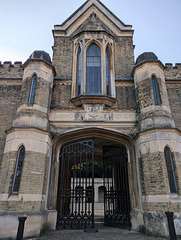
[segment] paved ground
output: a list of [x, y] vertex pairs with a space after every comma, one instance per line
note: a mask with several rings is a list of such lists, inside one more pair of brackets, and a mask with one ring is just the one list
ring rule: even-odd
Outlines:
[[133, 240], [163, 240], [167, 238], [160, 238], [150, 237], [137, 232], [119, 229], [113, 228], [100, 228], [97, 233], [87, 233], [82, 230], [61, 230], [47, 233], [42, 236], [39, 240], [86, 240]]

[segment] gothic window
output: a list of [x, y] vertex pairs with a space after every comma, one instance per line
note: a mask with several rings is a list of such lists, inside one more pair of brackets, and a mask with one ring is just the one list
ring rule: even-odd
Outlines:
[[160, 95], [158, 82], [155, 76], [152, 76], [152, 83], [154, 98], [155, 104], [156, 106], [160, 106], [161, 104], [161, 99]]
[[15, 169], [13, 182], [12, 189], [12, 193], [14, 194], [18, 194], [20, 186], [21, 177], [23, 165], [25, 154], [25, 150], [24, 146], [21, 146], [18, 151], [17, 159], [16, 161], [16, 165]]
[[81, 92], [81, 82], [82, 66], [82, 62], [81, 51], [80, 46], [77, 54], [77, 70], [76, 85], [76, 95], [79, 96]]
[[107, 95], [110, 95], [110, 55], [108, 47], [106, 49], [106, 91]]
[[97, 95], [101, 94], [101, 52], [99, 47], [95, 44], [91, 44], [87, 50], [86, 57], [86, 94], [97, 94]]
[[171, 151], [169, 147], [165, 147], [164, 152], [166, 164], [167, 169], [168, 177], [170, 188], [170, 192], [172, 193], [176, 193], [178, 192], [177, 187], [176, 181], [174, 168], [173, 164], [173, 160]]
[[31, 106], [34, 104], [35, 93], [36, 89], [37, 77], [35, 74], [32, 79], [31, 88], [30, 92], [29, 101], [28, 105]]
[[[98, 102], [98, 99], [107, 106], [111, 106], [116, 103], [115, 94], [114, 69], [113, 56], [113, 40], [106, 36], [101, 36], [102, 40], [97, 38], [97, 34], [93, 40], [91, 33], [90, 39], [87, 39], [87, 34], [85, 39], [82, 37], [75, 40], [75, 48], [74, 50], [76, 54], [74, 55], [73, 74], [72, 97], [71, 101], [75, 106], [80, 106], [86, 102]], [[94, 95], [91, 99], [90, 95]]]

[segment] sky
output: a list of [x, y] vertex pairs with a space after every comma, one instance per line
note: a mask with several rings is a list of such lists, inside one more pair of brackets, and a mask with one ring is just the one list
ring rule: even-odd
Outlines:
[[[52, 31], [55, 25], [63, 23], [67, 18], [83, 4], [86, 0], [4, 0], [0, 0], [0, 60], [3, 64], [4, 61], [20, 61], [25, 62], [34, 50], [43, 50], [49, 53], [52, 59], [52, 54], [53, 38]], [[154, 52], [162, 63], [181, 63], [181, 0], [102, 0], [101, 2], [115, 14], [119, 19], [125, 23], [133, 26], [134, 33], [133, 42], [135, 46], [135, 60], [142, 52]]]

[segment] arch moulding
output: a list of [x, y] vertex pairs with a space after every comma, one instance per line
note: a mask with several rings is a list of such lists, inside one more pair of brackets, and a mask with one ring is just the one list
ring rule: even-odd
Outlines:
[[58, 187], [59, 173], [59, 155], [63, 146], [75, 142], [81, 141], [87, 139], [101, 139], [110, 141], [110, 145], [113, 144], [121, 145], [125, 147], [127, 151], [128, 157], [128, 171], [129, 185], [131, 205], [131, 209], [140, 209], [140, 191], [138, 181], [137, 167], [136, 164], [134, 146], [133, 140], [128, 136], [114, 131], [97, 128], [90, 128], [85, 128], [87, 129], [76, 130], [67, 132], [60, 135], [54, 140], [52, 155], [50, 175], [48, 199], [47, 204], [47, 208], [50, 210], [56, 209], [57, 191]]

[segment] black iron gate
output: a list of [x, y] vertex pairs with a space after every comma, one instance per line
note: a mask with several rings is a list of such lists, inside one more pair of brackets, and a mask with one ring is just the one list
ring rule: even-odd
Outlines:
[[104, 194], [104, 217], [105, 225], [109, 226], [118, 227], [131, 228], [130, 213], [130, 206], [129, 191], [128, 178], [127, 159], [127, 155], [125, 147], [116, 147], [104, 146], [103, 149], [103, 155], [104, 177], [104, 185], [106, 190]]
[[57, 208], [58, 212], [57, 223], [57, 229], [62, 227], [67, 228], [79, 228], [94, 227], [94, 140], [88, 140], [70, 144], [63, 147], [60, 157], [59, 187], [58, 189]]
[[[57, 228], [85, 228], [89, 227], [94, 228], [94, 141], [92, 140], [83, 141], [74, 143], [64, 146], [60, 155], [60, 166], [58, 191], [57, 206], [57, 210], [58, 214], [57, 219]], [[103, 146], [103, 172], [104, 190], [105, 188], [104, 197], [104, 221], [106, 226], [121, 227], [126, 227], [131, 228], [130, 213], [129, 185], [128, 182], [127, 155], [125, 147]]]

